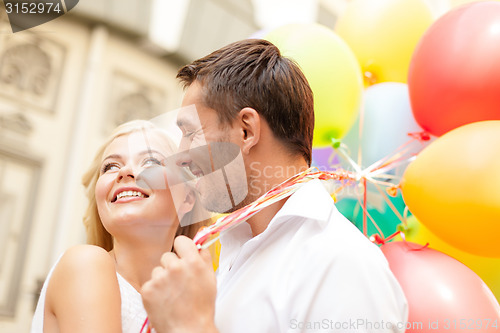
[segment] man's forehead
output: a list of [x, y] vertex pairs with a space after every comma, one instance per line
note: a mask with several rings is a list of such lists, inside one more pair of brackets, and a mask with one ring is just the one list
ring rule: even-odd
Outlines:
[[187, 87], [187, 88], [184, 95], [182, 104], [183, 106], [193, 104], [197, 104], [202, 102], [202, 98], [203, 94], [202, 92], [203, 88], [201, 84], [196, 81]]
[[178, 127], [189, 125], [199, 125], [200, 121], [198, 113], [195, 105], [194, 104], [187, 106], [183, 107], [179, 110], [177, 114], [177, 118], [176, 122]]

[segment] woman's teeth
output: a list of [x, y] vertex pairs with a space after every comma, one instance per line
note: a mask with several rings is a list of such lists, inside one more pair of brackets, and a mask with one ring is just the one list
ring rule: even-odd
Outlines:
[[145, 198], [146, 196], [142, 193], [138, 191], [125, 191], [123, 192], [122, 192], [117, 195], [117, 199], [119, 199], [125, 197], [140, 197]]

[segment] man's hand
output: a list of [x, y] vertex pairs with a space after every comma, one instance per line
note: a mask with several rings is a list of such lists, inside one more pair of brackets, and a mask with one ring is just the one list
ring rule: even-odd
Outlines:
[[192, 332], [217, 332], [214, 322], [216, 289], [216, 281], [212, 266], [210, 253], [206, 250], [199, 251], [191, 239], [184, 236], [178, 236], [174, 242], [174, 249], [176, 253], [168, 252], [162, 256], [161, 265], [153, 270], [151, 279], [143, 285], [141, 291], [143, 302], [152, 325], [158, 333], [175, 332], [187, 333]]

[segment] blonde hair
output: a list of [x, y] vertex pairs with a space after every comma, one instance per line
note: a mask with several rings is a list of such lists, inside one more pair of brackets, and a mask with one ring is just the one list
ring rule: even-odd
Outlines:
[[[97, 181], [100, 175], [100, 168], [102, 161], [102, 157], [105, 150], [113, 140], [121, 136], [128, 135], [134, 132], [145, 130], [157, 130], [164, 135], [169, 149], [174, 153], [177, 149], [175, 145], [165, 132], [151, 122], [144, 120], [133, 120], [118, 126], [99, 148], [90, 166], [83, 176], [82, 180], [88, 200], [88, 205], [83, 218], [83, 222], [87, 233], [87, 243], [99, 246], [108, 251], [113, 250], [113, 237], [104, 227], [99, 215], [95, 195], [95, 190]], [[195, 205], [189, 213], [185, 214], [180, 225], [187, 225], [184, 227], [179, 226], [175, 236], [184, 235], [193, 238], [200, 227], [208, 223], [207, 216], [203, 216], [203, 211], [197, 199]], [[183, 171], [183, 174], [186, 179], [190, 178], [187, 172]], [[201, 221], [196, 223], [191, 223], [195, 221]]]

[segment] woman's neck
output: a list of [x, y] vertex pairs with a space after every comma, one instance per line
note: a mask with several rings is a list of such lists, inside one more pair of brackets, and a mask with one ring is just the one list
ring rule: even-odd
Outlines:
[[150, 279], [152, 271], [155, 267], [160, 265], [161, 256], [166, 252], [171, 251], [173, 242], [174, 234], [170, 234], [160, 237], [139, 239], [135, 238], [134, 239], [115, 237], [114, 242], [114, 248], [109, 253], [115, 261], [116, 269], [119, 274], [132, 285], [135, 289], [139, 291], [143, 284]]

